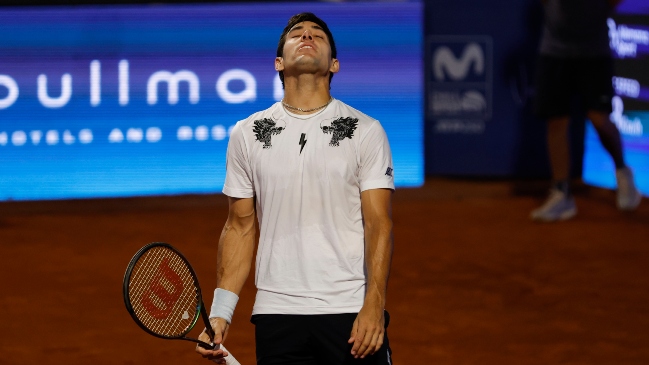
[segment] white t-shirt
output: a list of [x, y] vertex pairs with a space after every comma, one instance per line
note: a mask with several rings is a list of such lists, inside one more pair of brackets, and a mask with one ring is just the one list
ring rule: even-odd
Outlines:
[[334, 99], [324, 110], [310, 115], [298, 115], [287, 112], [279, 101], [267, 109], [238, 122], [231, 132], [227, 155], [227, 170], [223, 193], [231, 197], [242, 198], [256, 197], [256, 205], [260, 228], [260, 235], [256, 264], [255, 282], [258, 289], [253, 314], [329, 314], [358, 312], [362, 306], [365, 294], [366, 276], [364, 264], [364, 233], [360, 194], [364, 190], [382, 188], [394, 189], [392, 157], [386, 134], [378, 121]]

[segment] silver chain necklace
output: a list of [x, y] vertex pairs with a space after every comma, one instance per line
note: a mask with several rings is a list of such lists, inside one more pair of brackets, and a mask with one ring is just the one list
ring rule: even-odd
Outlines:
[[287, 108], [292, 110], [296, 110], [302, 112], [310, 112], [318, 110], [324, 108], [330, 104], [333, 100], [332, 96], [324, 105], [315, 108], [309, 109], [303, 109], [289, 105], [290, 104], [285, 103], [283, 99], [281, 101], [283, 106]]

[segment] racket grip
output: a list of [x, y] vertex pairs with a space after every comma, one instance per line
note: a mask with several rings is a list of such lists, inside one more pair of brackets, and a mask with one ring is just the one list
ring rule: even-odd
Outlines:
[[[226, 364], [227, 365], [242, 365], [236, 359], [231, 352], [226, 349], [223, 345], [220, 345], [220, 349], [221, 349], [229, 353], [229, 354], [226, 358], [225, 356]], [[216, 358], [214, 361], [215, 362], [217, 362]]]

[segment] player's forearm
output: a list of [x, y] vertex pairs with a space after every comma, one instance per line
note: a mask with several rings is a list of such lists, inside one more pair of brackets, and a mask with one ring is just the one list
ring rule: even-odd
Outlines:
[[367, 270], [367, 287], [365, 300], [365, 304], [372, 304], [384, 308], [386, 303], [387, 286], [389, 275], [393, 248], [392, 225], [392, 221], [389, 216], [385, 216], [370, 222], [366, 221], [365, 232], [365, 237], [366, 247], [365, 258]]
[[219, 242], [219, 249], [217, 261], [217, 287], [227, 290], [239, 295], [246, 280], [251, 268], [254, 246], [255, 234], [254, 211], [248, 216], [239, 217], [236, 219], [228, 219], [223, 229]]

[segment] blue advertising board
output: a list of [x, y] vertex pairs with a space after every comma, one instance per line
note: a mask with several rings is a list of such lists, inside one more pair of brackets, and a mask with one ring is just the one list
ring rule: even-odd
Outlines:
[[473, 0], [437, 1], [428, 0], [425, 9], [425, 50], [424, 73], [426, 80], [425, 123], [426, 174], [433, 175], [519, 177], [537, 177], [548, 175], [544, 124], [531, 114], [531, 102], [534, 62], [536, 58], [540, 29], [541, 3], [537, 0], [516, 1], [500, 0], [482, 2]]
[[[612, 81], [616, 95], [613, 99], [613, 111], [610, 117], [619, 129], [625, 150], [625, 161], [634, 171], [637, 186], [644, 195], [649, 195], [649, 75], [647, 71], [649, 67], [649, 4], [643, 0], [630, 0], [622, 3], [613, 18], [608, 20], [610, 44], [613, 55], [616, 60], [616, 74]], [[603, 148], [594, 129], [589, 124], [586, 135], [583, 178], [585, 182], [593, 185], [610, 188], [616, 188], [615, 168], [611, 158]]]
[[290, 4], [112, 6], [93, 6], [0, 9], [0, 200], [54, 199], [221, 192], [225, 174], [225, 156], [229, 132], [235, 123], [281, 99], [284, 93], [273, 65], [278, 39], [289, 17], [302, 11], [312, 11], [327, 22], [335, 37], [341, 69], [332, 80], [332, 95], [382, 122], [392, 146], [396, 186], [420, 186], [424, 180], [423, 147], [422, 3], [400, 3]]

